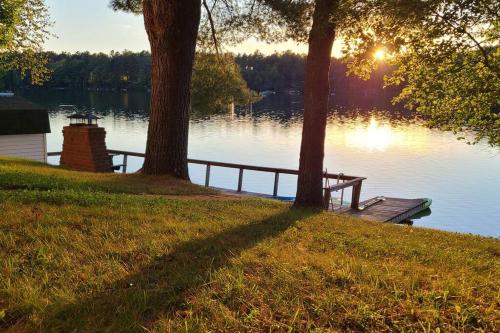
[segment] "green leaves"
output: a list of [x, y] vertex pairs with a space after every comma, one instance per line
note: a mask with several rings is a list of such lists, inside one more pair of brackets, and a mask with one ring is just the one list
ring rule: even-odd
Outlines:
[[111, 7], [115, 10], [120, 10], [122, 11], [135, 13], [137, 14], [142, 13], [142, 0], [112, 0], [110, 3]]
[[205, 53], [199, 53], [196, 58], [193, 71], [192, 86], [192, 104], [194, 113], [212, 114], [227, 111], [228, 107], [231, 103], [240, 104], [246, 104], [250, 102], [252, 98], [252, 91], [248, 88], [246, 83], [242, 76], [239, 68], [230, 54], [225, 54], [218, 58], [215, 54]]
[[52, 23], [49, 18], [48, 10], [43, 0], [3, 0], [0, 4], [0, 71], [12, 70], [14, 69], [19, 70], [23, 77], [29, 74], [33, 84], [41, 84], [48, 76], [49, 72], [46, 67], [47, 60], [46, 56], [42, 53], [42, 47], [47, 38], [51, 35], [48, 30]]
[[349, 64], [351, 72], [363, 77], [369, 77], [370, 72], [378, 65], [373, 55], [375, 49], [382, 46], [388, 51], [389, 56], [384, 60], [398, 68], [391, 77], [386, 78], [387, 85], [404, 85], [402, 92], [395, 100], [424, 116], [430, 126], [452, 131], [467, 139], [470, 144], [485, 139], [492, 145], [500, 145], [500, 64], [499, 48], [500, 41], [498, 7], [497, 1], [468, 1], [454, 0], [408, 1], [398, 0], [382, 1], [374, 0], [365, 2], [358, 10], [349, 12], [342, 24], [341, 33], [345, 43], [345, 61]]
[[[460, 52], [456, 51], [444, 56], [442, 50], [428, 50], [426, 55], [408, 53], [397, 60], [399, 67], [387, 81], [388, 84], [396, 84], [403, 79], [406, 83], [401, 93], [394, 101], [404, 103], [407, 108], [415, 110], [424, 116], [430, 126], [452, 131], [470, 143], [475, 143], [482, 139], [486, 140], [492, 145], [500, 145], [500, 116], [498, 108], [500, 104], [500, 79], [492, 70], [483, 63], [482, 56], [478, 51]], [[491, 64], [496, 67], [499, 62], [498, 49], [491, 58]]]

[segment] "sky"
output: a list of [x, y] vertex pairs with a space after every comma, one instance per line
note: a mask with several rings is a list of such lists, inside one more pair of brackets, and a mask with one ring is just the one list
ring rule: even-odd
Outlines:
[[[54, 25], [50, 31], [58, 37], [49, 39], [45, 45], [46, 50], [58, 52], [72, 52], [83, 51], [108, 53], [113, 50], [118, 51], [128, 50], [135, 51], [149, 50], [149, 45], [141, 16], [120, 12], [115, 12], [109, 8], [109, 0], [46, 0]], [[292, 41], [276, 44], [267, 44], [254, 39], [250, 39], [227, 50], [236, 53], [252, 53], [257, 50], [264, 54], [268, 54], [290, 50], [297, 53], [307, 53], [307, 45], [299, 45]]]

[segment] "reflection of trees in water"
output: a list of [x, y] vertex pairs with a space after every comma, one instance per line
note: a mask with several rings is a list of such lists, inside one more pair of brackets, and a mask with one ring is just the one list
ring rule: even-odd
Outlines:
[[[149, 114], [149, 93], [137, 91], [121, 92], [103, 92], [79, 90], [32, 89], [19, 92], [22, 96], [49, 109], [51, 113], [64, 114], [71, 114], [77, 111], [82, 113], [91, 112], [99, 116], [111, 116], [124, 118], [130, 120], [148, 120]], [[225, 115], [233, 111], [229, 106], [225, 109], [215, 108], [198, 109], [193, 111], [192, 116], [195, 119], [200, 119], [216, 115]], [[74, 105], [76, 108], [66, 107], [61, 107], [61, 105]]]
[[[103, 92], [76, 90], [31, 89], [22, 91], [19, 94], [37, 103], [45, 106], [53, 113], [72, 114], [75, 110], [68, 108], [60, 108], [60, 105], [75, 105], [79, 112], [91, 112], [99, 116], [107, 116], [123, 118], [129, 120], [136, 120], [147, 121], [149, 114], [149, 94], [144, 92]], [[218, 109], [194, 110], [191, 116], [192, 120], [201, 121], [214, 117], [223, 117], [230, 116], [234, 118], [243, 117], [249, 117], [259, 121], [267, 119], [277, 122], [284, 126], [298, 122], [302, 120], [303, 104], [303, 96], [298, 93], [280, 93], [269, 96], [254, 104], [245, 106], [237, 106], [234, 110], [230, 107], [223, 110]], [[355, 119], [368, 122], [372, 116], [390, 121], [400, 121], [413, 119], [414, 115], [400, 107], [388, 105], [382, 100], [380, 104], [365, 105], [366, 101], [360, 100], [357, 104], [353, 102], [348, 104], [334, 103], [339, 99], [333, 96], [334, 100], [330, 108], [330, 118], [334, 118], [341, 122]]]
[[[283, 93], [269, 96], [261, 101], [250, 106], [242, 107], [237, 108], [236, 114], [242, 116], [242, 115], [249, 116], [256, 118], [267, 118], [284, 123], [294, 122], [302, 120], [303, 106], [303, 95], [292, 95]], [[361, 103], [353, 103], [347, 104], [337, 103], [334, 99], [330, 105], [329, 118], [335, 118], [341, 121], [345, 121], [355, 119], [368, 122], [371, 117], [375, 116], [380, 119], [384, 119], [397, 122], [413, 120], [415, 115], [399, 106], [388, 105], [384, 99], [381, 99], [379, 104], [368, 104], [361, 100]]]
[[91, 112], [99, 116], [114, 116], [132, 120], [136, 119], [147, 120], [149, 115], [149, 94], [142, 92], [105, 92], [78, 90], [33, 89], [29, 89], [19, 93], [32, 101], [47, 107], [51, 113], [70, 113], [74, 111], [69, 108], [60, 108], [60, 105], [73, 105], [77, 108], [79, 112]]

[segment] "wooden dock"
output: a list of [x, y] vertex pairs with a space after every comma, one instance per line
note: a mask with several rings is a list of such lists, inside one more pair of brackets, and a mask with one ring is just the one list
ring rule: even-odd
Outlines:
[[[378, 197], [360, 202], [358, 210], [347, 206], [333, 210], [331, 205], [329, 210], [338, 213], [351, 215], [365, 220], [392, 223], [404, 223], [409, 222], [411, 217], [427, 209], [428, 199], [409, 199], [395, 198]], [[278, 200], [293, 203], [294, 197], [286, 197], [274, 196], [260, 193], [231, 190], [220, 188], [214, 188], [222, 192], [233, 195], [255, 197]], [[340, 202], [336, 199], [336, 205]]]
[[[351, 215], [359, 218], [373, 221], [377, 221], [395, 223], [401, 223], [410, 219], [414, 215], [428, 208], [429, 204], [429, 199], [412, 199], [390, 198], [383, 197], [382, 201], [379, 198], [373, 198], [360, 203], [360, 209], [353, 209], [349, 207], [341, 208], [337, 210], [338, 213]], [[375, 201], [377, 202], [364, 208], [365, 205]]]

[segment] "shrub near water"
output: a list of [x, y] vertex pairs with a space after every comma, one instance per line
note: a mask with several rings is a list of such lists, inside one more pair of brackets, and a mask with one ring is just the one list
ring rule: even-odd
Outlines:
[[273, 201], [225, 197], [192, 185], [165, 179], [163, 185], [138, 175], [131, 176], [83, 174], [16, 160], [0, 160], [0, 331], [22, 332], [27, 331], [109, 331], [161, 332], [166, 331], [419, 331], [428, 332], [499, 331], [500, 240], [363, 221], [312, 210], [290, 210], [287, 205]]

